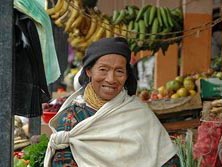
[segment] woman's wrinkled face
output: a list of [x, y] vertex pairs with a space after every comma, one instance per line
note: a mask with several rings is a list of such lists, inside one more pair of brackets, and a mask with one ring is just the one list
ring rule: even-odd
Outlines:
[[123, 87], [127, 78], [126, 60], [123, 56], [115, 54], [109, 54], [99, 58], [91, 69], [86, 70], [87, 76], [91, 78], [91, 82], [94, 90], [98, 96], [105, 100], [110, 100], [119, 94]]

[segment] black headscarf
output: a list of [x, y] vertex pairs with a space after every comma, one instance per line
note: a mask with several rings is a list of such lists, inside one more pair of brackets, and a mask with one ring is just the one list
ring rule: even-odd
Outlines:
[[101, 57], [108, 54], [116, 54], [121, 55], [126, 58], [127, 62], [127, 65], [126, 65], [128, 77], [124, 86], [130, 96], [135, 94], [136, 93], [137, 85], [137, 81], [132, 68], [130, 64], [131, 54], [131, 50], [130, 50], [126, 39], [121, 37], [114, 37], [112, 38], [103, 38], [91, 44], [86, 51], [85, 55], [83, 59], [83, 69], [79, 78], [79, 82], [81, 86], [85, 87], [89, 82], [89, 78], [86, 74], [86, 69], [90, 69], [100, 57]]

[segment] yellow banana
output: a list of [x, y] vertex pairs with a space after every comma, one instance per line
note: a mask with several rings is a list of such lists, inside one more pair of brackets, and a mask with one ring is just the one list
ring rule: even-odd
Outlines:
[[71, 30], [72, 29], [79, 27], [79, 26], [84, 19], [85, 16], [81, 13], [83, 12], [80, 12], [80, 13], [76, 19], [74, 21], [71, 26]]
[[111, 24], [108, 19], [106, 19], [104, 20], [105, 24], [105, 31], [106, 35], [104, 35], [108, 38], [113, 36], [112, 28]]
[[103, 19], [100, 27], [96, 32], [94, 37], [93, 35], [92, 38], [92, 42], [96, 41], [103, 37], [103, 36], [105, 32], [105, 22]]
[[86, 49], [91, 43], [96, 41], [103, 37], [103, 36], [105, 32], [105, 23], [103, 20], [102, 23], [98, 26], [99, 28], [95, 31], [96, 32], [92, 34], [94, 35], [91, 35], [89, 39], [84, 41], [84, 42], [78, 45], [78, 48], [82, 50]]
[[69, 6], [69, 2], [68, 2], [65, 0], [64, 1], [62, 7], [59, 11], [52, 15], [51, 14], [51, 18], [56, 19], [63, 15], [64, 15], [64, 13], [68, 10]]
[[79, 47], [77, 46], [80, 42], [84, 41], [84, 38], [83, 37], [77, 36], [78, 37], [74, 37], [70, 39], [70, 45], [75, 48], [75, 47]]
[[67, 32], [71, 31], [71, 26], [74, 20], [78, 17], [79, 13], [79, 11], [80, 10], [76, 9], [76, 7], [80, 6], [78, 5], [78, 1], [75, 0], [74, 3], [75, 8], [74, 8], [71, 8], [71, 15], [67, 22], [65, 26], [65, 30], [63, 31]]
[[79, 26], [79, 28], [81, 31], [81, 36], [82, 34], [85, 38], [85, 36], [89, 30], [90, 26], [90, 21], [91, 23], [90, 18], [86, 17], [85, 16]]
[[54, 20], [54, 23], [59, 27], [63, 27], [68, 19], [69, 19], [70, 15], [70, 10], [67, 10], [63, 15], [58, 18]]
[[120, 36], [121, 35], [120, 26], [121, 25], [117, 24], [115, 25], [114, 26], [114, 37]]
[[89, 39], [96, 30], [98, 22], [98, 21], [95, 16], [92, 16], [91, 18], [91, 22], [90, 27], [85, 37], [86, 40]]
[[127, 31], [128, 33], [126, 24], [123, 23], [123, 25], [122, 23], [120, 27], [121, 31], [121, 36], [126, 38], [127, 36]]
[[49, 14], [47, 15], [51, 15], [57, 13], [62, 7], [65, 0], [58, 0], [56, 4], [53, 8], [47, 9], [46, 8], [46, 12]]

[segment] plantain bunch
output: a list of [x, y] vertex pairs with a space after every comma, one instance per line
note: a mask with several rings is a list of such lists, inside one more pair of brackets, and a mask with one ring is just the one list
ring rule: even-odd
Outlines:
[[180, 40], [166, 40], [169, 39], [177, 39], [171, 37], [176, 37], [182, 35], [183, 25], [183, 16], [182, 12], [179, 8], [171, 9], [164, 7], [158, 7], [150, 5], [146, 5], [139, 9], [136, 5], [129, 5], [119, 11], [115, 10], [113, 11], [112, 24], [117, 25], [125, 24], [127, 27], [127, 36], [132, 51], [137, 52], [141, 50], [150, 50], [154, 52], [158, 51], [160, 48], [165, 53], [169, 45], [176, 42], [180, 42]]
[[[63, 31], [68, 34], [68, 41], [75, 51], [80, 59], [82, 58], [86, 49], [91, 43], [100, 39], [100, 38], [107, 37], [121, 36], [127, 38], [131, 49], [133, 52], [137, 52], [141, 50], [150, 50], [154, 52], [158, 51], [160, 48], [165, 52], [170, 44], [178, 41], [173, 41], [167, 42], [163, 40], [165, 39], [181, 35], [183, 28], [183, 15], [181, 10], [177, 8], [172, 10], [168, 8], [164, 7], [158, 7], [150, 5], [146, 5], [140, 9], [134, 5], [127, 5], [124, 9], [118, 10], [114, 10], [112, 16], [108, 16], [96, 8], [85, 8], [82, 0], [57, 0], [54, 6], [46, 10], [49, 15], [56, 26], [57, 26], [65, 30]], [[181, 32], [176, 34], [170, 32]]]

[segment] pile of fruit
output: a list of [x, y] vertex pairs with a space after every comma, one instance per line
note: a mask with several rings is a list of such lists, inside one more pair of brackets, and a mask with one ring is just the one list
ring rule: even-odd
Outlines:
[[217, 78], [222, 79], [222, 72], [213, 71], [212, 69], [211, 69], [206, 72], [199, 73], [195, 73], [188, 75], [182, 76], [178, 76], [173, 80], [168, 81], [167, 83], [161, 86], [156, 89], [152, 90], [148, 90], [144, 89], [139, 91], [137, 95], [144, 101], [149, 101], [161, 99], [176, 99], [182, 97], [193, 96], [198, 92], [197, 87], [198, 80], [206, 78]]
[[182, 97], [193, 96], [197, 93], [197, 80], [212, 77], [216, 77], [220, 79], [221, 79], [222, 72], [217, 72], [210, 69], [206, 72], [198, 73], [194, 73], [190, 75], [182, 76], [178, 76], [173, 80], [168, 81], [166, 84], [160, 87], [155, 91], [151, 93], [151, 100], [166, 98], [170, 98], [174, 99]]
[[103, 13], [97, 8], [85, 8], [82, 0], [58, 0], [54, 6], [47, 9], [47, 12], [55, 24], [59, 27], [63, 28], [68, 35], [68, 40], [71, 46], [77, 51], [77, 55], [81, 58], [86, 48], [93, 42], [105, 37], [121, 36], [127, 38], [130, 45], [130, 47], [133, 52], [137, 52], [141, 50], [146, 50], [148, 49], [154, 52], [158, 51], [161, 48], [163, 52], [167, 50], [169, 44], [174, 43], [179, 41], [172, 40], [168, 41], [163, 41], [169, 38], [179, 36], [183, 30], [183, 16], [182, 11], [178, 8], [172, 10], [166, 7], [158, 7], [150, 5], [146, 5], [140, 9], [136, 6], [130, 5], [126, 6], [125, 8], [118, 11], [114, 9], [112, 17]]

